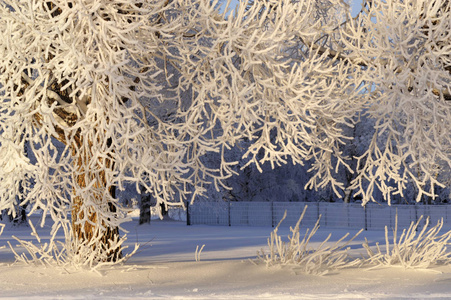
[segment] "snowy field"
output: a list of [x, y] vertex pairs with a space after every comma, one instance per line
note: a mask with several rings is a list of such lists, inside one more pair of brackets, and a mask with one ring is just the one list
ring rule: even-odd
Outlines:
[[[213, 299], [412, 299], [440, 299], [451, 298], [451, 266], [436, 266], [427, 270], [405, 270], [401, 268], [387, 268], [372, 270], [358, 268], [344, 269], [321, 277], [302, 273], [290, 267], [278, 267], [268, 268], [262, 263], [256, 265], [249, 261], [255, 259], [257, 250], [266, 246], [267, 238], [272, 230], [272, 227], [255, 227], [187, 226], [182, 222], [157, 220], [148, 225], [137, 226], [137, 222], [126, 223], [126, 227], [129, 231], [129, 244], [140, 243], [142, 248], [125, 265], [103, 270], [101, 275], [89, 271], [85, 271], [14, 264], [14, 256], [6, 244], [12, 235], [31, 240], [29, 228], [7, 226], [0, 240], [0, 246], [7, 246], [0, 250], [0, 298], [13, 299]], [[351, 245], [351, 254], [356, 257], [365, 252], [361, 244], [366, 236], [372, 245], [376, 242], [384, 243], [384, 231], [365, 231]], [[334, 240], [341, 238], [347, 231], [329, 229], [319, 229], [313, 244], [323, 241], [330, 231]], [[200, 255], [200, 261], [195, 260], [196, 247], [206, 245]], [[279, 232], [283, 237], [289, 233], [288, 228], [281, 228]], [[46, 228], [38, 230], [44, 237]], [[351, 235], [356, 231], [350, 231]]]

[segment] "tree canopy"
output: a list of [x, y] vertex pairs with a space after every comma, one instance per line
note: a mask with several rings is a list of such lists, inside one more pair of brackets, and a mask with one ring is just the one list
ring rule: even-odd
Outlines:
[[[1, 0], [0, 5], [0, 133], [0, 209], [12, 210], [19, 196], [35, 210], [42, 209], [55, 220], [54, 231], [63, 226], [71, 240], [105, 254], [109, 259], [116, 260], [121, 254], [112, 248], [111, 240], [117, 240], [118, 227], [126, 218], [126, 211], [115, 197], [115, 189], [131, 182], [165, 204], [190, 200], [203, 193], [209, 184], [219, 187], [235, 172], [232, 167], [238, 161], [224, 154], [233, 147], [245, 147], [242, 166], [269, 164], [274, 167], [290, 161], [295, 164], [311, 163], [311, 178], [306, 187], [321, 188], [330, 185], [338, 195], [346, 188], [337, 175], [346, 169], [356, 174], [351, 185], [356, 195], [362, 195], [363, 203], [374, 200], [373, 193], [379, 189], [389, 203], [393, 194], [402, 194], [409, 180], [416, 185], [419, 194], [434, 195], [434, 185], [440, 185], [439, 174], [450, 171], [450, 109], [451, 89], [450, 5], [448, 1], [407, 1], [383, 0], [366, 1], [359, 16], [351, 18], [348, 4], [341, 0], [255, 1], [239, 6], [229, 15], [219, 12], [217, 1], [191, 0], [144, 1], [138, 0]], [[342, 147], [353, 140], [348, 132], [362, 117], [374, 120], [374, 134], [362, 157], [348, 157]], [[217, 164], [211, 164], [207, 156], [214, 153], [219, 157]], [[28, 157], [23, 153], [26, 144], [30, 153]], [[356, 159], [360, 162], [351, 166], [350, 159]]]

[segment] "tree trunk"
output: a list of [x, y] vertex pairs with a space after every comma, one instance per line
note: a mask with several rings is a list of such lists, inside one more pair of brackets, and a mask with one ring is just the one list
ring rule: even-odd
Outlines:
[[164, 219], [165, 216], [168, 216], [168, 210], [165, 204], [163, 203], [160, 204], [160, 209], [161, 215]]
[[15, 209], [16, 209], [16, 213], [15, 218], [11, 213], [9, 216], [11, 222], [16, 225], [25, 224], [27, 220], [26, 207], [28, 206], [26, 205], [23, 206], [18, 204]]
[[[105, 174], [105, 170], [100, 166], [104, 165], [108, 168], [112, 168], [112, 162], [106, 159], [103, 165], [101, 160], [94, 168], [87, 169], [86, 167], [92, 158], [91, 151], [83, 151], [75, 161], [77, 173], [75, 178], [79, 189], [83, 189], [91, 185], [89, 198], [89, 202], [74, 191], [71, 214], [73, 235], [79, 245], [90, 245], [96, 251], [100, 250], [107, 252], [107, 258], [103, 261], [114, 262], [118, 260], [122, 257], [122, 252], [120, 248], [111, 248], [111, 243], [120, 239], [118, 226], [114, 227], [109, 224], [110, 218], [116, 211], [115, 205], [110, 201], [108, 196], [115, 198], [115, 187], [108, 184]], [[81, 149], [81, 147], [74, 147], [73, 154]], [[105, 214], [110, 216], [106, 219], [101, 217]], [[105, 193], [107, 188], [108, 194]]]
[[149, 224], [151, 215], [150, 214], [150, 201], [152, 196], [148, 193], [144, 193], [144, 188], [141, 187], [141, 201], [139, 209], [139, 225], [144, 224]]
[[344, 192], [344, 203], [350, 203], [351, 195], [352, 195], [352, 191], [349, 187], [345, 189]]

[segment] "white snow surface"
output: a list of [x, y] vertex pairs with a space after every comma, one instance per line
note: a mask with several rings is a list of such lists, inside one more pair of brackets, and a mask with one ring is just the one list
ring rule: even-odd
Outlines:
[[[7, 226], [0, 238], [0, 254], [0, 298], [5, 299], [186, 299], [445, 299], [451, 297], [451, 266], [438, 266], [425, 270], [406, 270], [394, 267], [369, 270], [365, 268], [353, 268], [341, 270], [322, 276], [307, 275], [289, 267], [266, 268], [264, 264], [253, 265], [257, 250], [265, 247], [272, 227], [231, 227], [196, 225], [188, 226], [182, 222], [153, 220], [151, 224], [138, 226], [136, 221], [125, 224], [129, 239], [127, 243], [131, 246], [137, 242], [141, 244], [139, 252], [123, 265], [102, 270], [101, 275], [91, 271], [27, 265], [14, 263], [14, 257], [7, 244], [8, 239], [13, 245], [11, 234], [30, 241], [29, 228]], [[351, 245], [350, 255], [357, 257], [365, 252], [361, 244], [366, 236], [371, 245], [384, 242], [384, 231], [364, 231]], [[314, 239], [313, 244], [320, 242], [332, 231], [331, 242], [336, 241], [348, 230], [324, 228], [319, 230]], [[200, 261], [195, 260], [196, 247], [206, 245], [199, 255]], [[37, 229], [44, 243], [48, 228]], [[279, 233], [285, 237], [289, 232], [289, 228], [280, 228]]]

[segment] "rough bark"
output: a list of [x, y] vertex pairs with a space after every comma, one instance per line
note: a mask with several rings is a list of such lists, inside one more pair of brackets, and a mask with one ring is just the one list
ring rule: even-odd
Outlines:
[[[100, 168], [86, 169], [87, 162], [93, 157], [91, 151], [82, 151], [85, 153], [80, 153], [77, 160], [75, 161], [77, 173], [76, 180], [78, 188], [82, 189], [87, 187], [94, 180], [91, 190], [91, 203], [86, 203], [86, 200], [74, 193], [71, 212], [72, 222], [72, 227], [74, 238], [78, 240], [79, 244], [89, 244], [92, 242], [93, 251], [102, 246], [102, 250], [108, 251], [111, 241], [120, 240], [119, 228], [110, 225], [100, 219], [98, 214], [103, 210], [108, 210], [108, 213], [116, 213], [116, 207], [103, 195], [107, 188], [110, 196], [115, 197], [115, 186], [109, 186], [105, 175], [105, 171]], [[120, 248], [110, 250], [107, 256], [107, 261], [115, 262], [122, 257], [122, 252]], [[114, 164], [109, 160], [104, 162], [105, 166], [112, 168]], [[74, 146], [73, 150], [74, 158], [77, 150], [78, 152], [81, 147]]]

